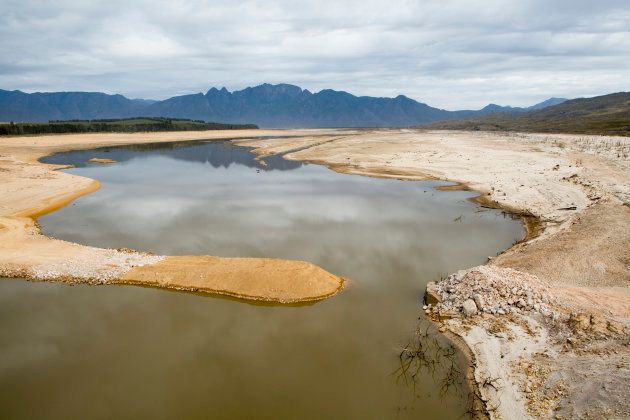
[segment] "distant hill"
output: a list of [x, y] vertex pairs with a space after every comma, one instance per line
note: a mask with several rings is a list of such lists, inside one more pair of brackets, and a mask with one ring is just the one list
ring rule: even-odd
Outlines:
[[621, 92], [607, 95], [589, 98], [582, 98], [564, 101], [558, 104], [522, 113], [495, 113], [484, 116], [436, 123], [425, 125], [429, 128], [504, 131], [547, 132], [557, 132], [616, 135], [630, 136], [630, 92]]
[[527, 111], [536, 110], [537, 110], [549, 107], [549, 106], [553, 106], [558, 105], [567, 101], [569, 99], [563, 98], [551, 98], [544, 101], [524, 109]]
[[60, 120], [118, 118], [123, 118], [144, 115], [141, 111], [152, 104], [142, 100], [131, 100], [121, 95], [111, 95], [94, 92], [71, 92], [37, 93], [28, 94], [20, 91], [12, 91], [0, 90], [0, 121], [18, 121], [39, 122], [51, 120]]
[[553, 98], [529, 108], [504, 107], [492, 104], [480, 110], [449, 111], [436, 108], [401, 95], [394, 98], [355, 96], [346, 92], [327, 89], [314, 93], [296, 86], [287, 84], [264, 84], [232, 92], [225, 89], [212, 88], [208, 92], [174, 97], [160, 101], [129, 99], [121, 95], [110, 95], [102, 93], [80, 92], [36, 93], [29, 94], [19, 91], [0, 90], [0, 121], [37, 121], [83, 119], [126, 118], [138, 116], [180, 118], [235, 124], [252, 123], [262, 127], [388, 127], [413, 126], [438, 121], [481, 116], [495, 112], [519, 113], [535, 107], [542, 107], [563, 99]]
[[521, 113], [545, 108], [551, 106], [559, 104], [568, 100], [565, 98], [550, 98], [544, 101], [528, 107], [518, 107], [502, 106], [494, 104], [490, 104], [486, 106], [477, 112], [475, 116], [485, 115], [499, 112], [512, 113]]

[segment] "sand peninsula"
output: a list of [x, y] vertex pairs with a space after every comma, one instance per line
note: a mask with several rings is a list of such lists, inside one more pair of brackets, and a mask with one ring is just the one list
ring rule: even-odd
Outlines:
[[456, 273], [437, 283], [429, 283], [425, 311], [443, 333], [462, 343], [471, 360], [470, 380], [475, 384], [476, 416], [495, 418], [630, 417], [630, 309], [630, 139], [596, 136], [406, 130], [258, 130], [250, 132], [199, 132], [132, 134], [102, 134], [4, 138], [0, 142], [0, 275], [43, 280], [96, 283], [128, 283], [213, 292], [283, 302], [326, 298], [339, 290], [344, 281], [309, 263], [278, 260], [156, 256], [134, 251], [97, 249], [41, 236], [33, 217], [61, 206], [99, 187], [96, 181], [55, 171], [58, 167], [37, 162], [40, 157], [60, 151], [149, 142], [241, 137], [234, 143], [253, 147], [259, 156], [283, 153], [285, 158], [323, 164], [339, 172], [406, 179], [440, 179], [458, 182], [457, 187], [479, 191], [478, 203], [525, 216], [528, 233], [524, 240], [497, 256], [489, 256], [486, 264]]

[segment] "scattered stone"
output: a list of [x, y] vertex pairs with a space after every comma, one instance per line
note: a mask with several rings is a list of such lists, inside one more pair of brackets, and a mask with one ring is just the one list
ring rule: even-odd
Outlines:
[[426, 287], [425, 296], [425, 303], [428, 304], [436, 304], [440, 302], [441, 301], [439, 291], [438, 293], [437, 284], [434, 282], [429, 282]]
[[478, 310], [477, 306], [473, 300], [472, 299], [468, 299], [462, 303], [462, 310], [465, 316], [467, 316], [467, 317], [476, 315]]

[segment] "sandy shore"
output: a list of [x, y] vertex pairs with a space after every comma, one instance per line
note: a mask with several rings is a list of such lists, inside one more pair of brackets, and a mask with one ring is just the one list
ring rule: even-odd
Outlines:
[[[399, 130], [329, 131], [318, 130], [284, 131], [263, 130], [252, 132], [223, 132], [52, 136], [2, 139], [0, 145], [0, 275], [68, 281], [137, 283], [283, 301], [317, 299], [336, 293], [343, 281], [308, 263], [275, 260], [217, 259], [210, 257], [164, 257], [123, 250], [101, 250], [42, 237], [31, 217], [49, 211], [99, 187], [95, 181], [52, 170], [51, 166], [38, 163], [37, 158], [58, 151], [121, 144], [243, 136], [236, 143], [253, 147], [260, 156], [286, 152], [285, 158], [324, 164], [339, 172], [410, 179], [440, 179], [458, 182], [460, 187], [480, 191], [479, 203], [529, 216], [531, 231], [526, 239], [498, 256], [489, 256], [487, 264], [457, 273], [430, 287], [433, 301], [425, 310], [445, 334], [455, 334], [469, 347], [474, 364], [472, 370], [482, 414], [496, 418], [626, 418], [630, 416], [630, 337], [630, 159], [630, 139], [583, 136]], [[256, 139], [252, 136], [289, 136], [300, 137]]]
[[189, 140], [261, 136], [313, 135], [310, 130], [290, 131], [247, 130], [243, 131], [218, 131], [166, 133], [66, 135], [0, 138], [0, 277], [19, 277], [37, 280], [75, 282], [97, 284], [134, 284], [228, 295], [233, 297], [286, 303], [324, 299], [335, 294], [343, 287], [343, 280], [310, 263], [276, 259], [158, 256], [130, 250], [103, 249], [75, 244], [46, 237], [40, 233], [34, 218], [64, 206], [80, 196], [94, 191], [100, 187], [97, 181], [57, 171], [55, 166], [38, 163], [40, 157], [59, 151], [94, 148], [101, 146]]
[[[477, 398], [484, 409], [476, 414], [493, 418], [626, 418], [630, 416], [630, 335], [630, 139], [587, 136], [396, 130], [377, 130], [310, 145], [296, 140], [243, 141], [238, 143], [251, 146], [261, 155], [287, 152], [286, 158], [324, 164], [339, 172], [409, 179], [440, 179], [458, 182], [460, 187], [479, 191], [478, 203], [529, 216], [531, 230], [526, 240], [497, 256], [489, 256], [487, 265], [457, 273], [442, 283], [432, 284], [434, 304], [425, 306], [427, 314], [438, 323], [442, 332], [456, 334], [470, 349]], [[464, 301], [470, 310], [468, 317], [463, 312]]]

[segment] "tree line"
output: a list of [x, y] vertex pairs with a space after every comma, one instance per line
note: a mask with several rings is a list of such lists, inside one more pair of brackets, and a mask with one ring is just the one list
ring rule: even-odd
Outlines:
[[125, 133], [140, 132], [179, 131], [208, 130], [224, 130], [255, 129], [259, 128], [254, 124], [230, 124], [206, 122], [199, 120], [168, 118], [153, 118], [137, 117], [139, 118], [83, 120], [51, 120], [47, 122], [39, 123], [18, 122], [0, 123], [0, 135], [23, 135], [77, 133], [106, 132], [121, 132]]

